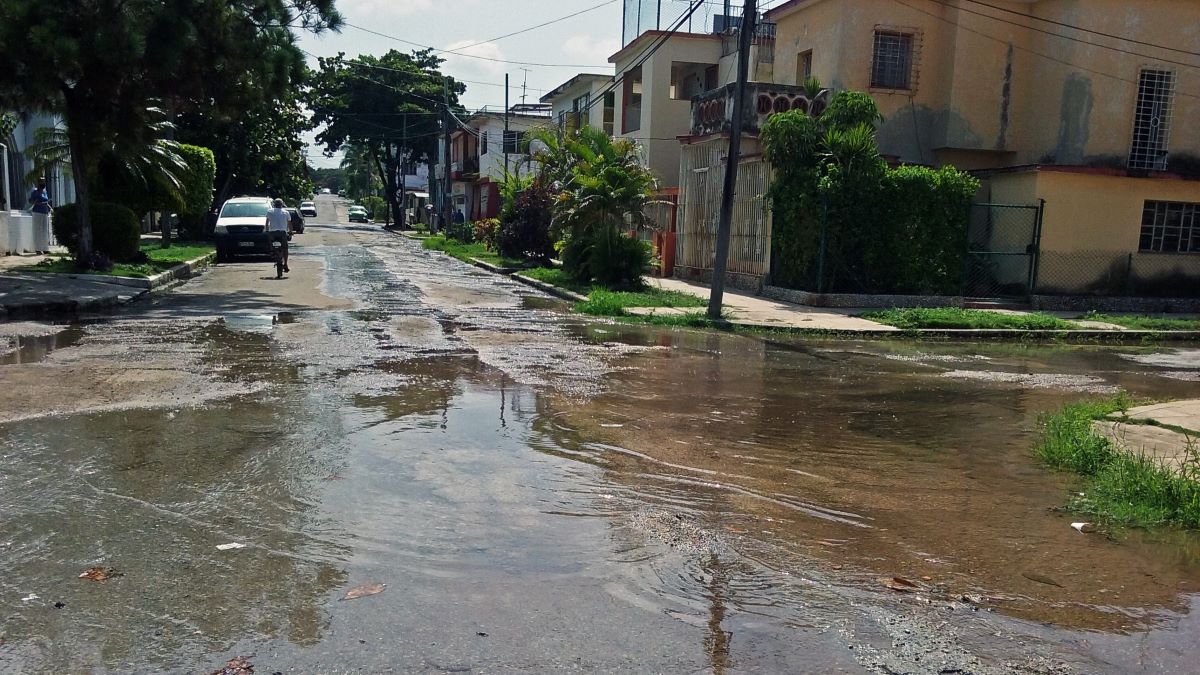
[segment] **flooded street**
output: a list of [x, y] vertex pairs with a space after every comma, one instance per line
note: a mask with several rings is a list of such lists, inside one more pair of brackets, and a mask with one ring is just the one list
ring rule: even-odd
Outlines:
[[[1031, 453], [1038, 415], [1081, 397], [1122, 389], [1155, 399], [1197, 395], [1200, 354], [1189, 348], [846, 341], [639, 327], [570, 315], [565, 304], [371, 226], [311, 226], [294, 241], [291, 278], [276, 282], [266, 261], [227, 264], [116, 315], [61, 325], [0, 323], [0, 673], [209, 673], [244, 655], [259, 673], [632, 672], [640, 673], [1191, 673], [1200, 654], [1195, 607], [1200, 589], [1200, 536], [1174, 531], [1081, 535], [1060, 510], [1075, 480], [1040, 468]], [[104, 582], [79, 578], [94, 565], [120, 573]], [[382, 592], [342, 599], [365, 584], [383, 584]], [[884, 583], [898, 577], [917, 586], [900, 593]]]

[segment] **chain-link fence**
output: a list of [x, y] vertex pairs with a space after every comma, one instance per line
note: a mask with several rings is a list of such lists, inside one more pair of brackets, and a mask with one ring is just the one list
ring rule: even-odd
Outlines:
[[1127, 253], [1107, 251], [1084, 250], [1071, 252], [1045, 251], [1040, 252], [1034, 293], [1042, 295], [1081, 295], [1147, 297], [1200, 297], [1200, 256], [1192, 254], [1146, 253]]

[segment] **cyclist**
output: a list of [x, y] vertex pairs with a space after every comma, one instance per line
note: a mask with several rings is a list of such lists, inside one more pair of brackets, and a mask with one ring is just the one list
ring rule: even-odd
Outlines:
[[267, 223], [268, 241], [272, 243], [277, 240], [281, 242], [282, 248], [281, 252], [284, 272], [290, 272], [288, 265], [289, 252], [288, 247], [288, 237], [291, 227], [291, 215], [285, 208], [284, 202], [280, 199], [275, 199], [272, 204], [273, 208], [267, 211]]

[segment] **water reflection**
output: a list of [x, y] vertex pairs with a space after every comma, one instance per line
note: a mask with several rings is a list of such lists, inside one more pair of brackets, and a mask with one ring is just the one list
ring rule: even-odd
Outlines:
[[[735, 336], [675, 333], [671, 350], [633, 357], [634, 368], [617, 374], [610, 393], [583, 404], [550, 396], [554, 424], [540, 427], [555, 443], [585, 455], [645, 501], [699, 511], [715, 527], [716, 514], [735, 514], [736, 526], [777, 551], [764, 562], [786, 570], [798, 554], [820, 560], [828, 573], [847, 582], [875, 585], [874, 576], [928, 577], [947, 599], [975, 592], [1003, 600], [1002, 611], [1072, 627], [1134, 630], [1156, 620], [1142, 606], [1184, 610], [1178, 594], [1197, 590], [1198, 571], [1190, 557], [1200, 541], [1195, 534], [1173, 533], [1169, 545], [1161, 536], [1125, 531], [1118, 541], [1077, 536], [1066, 515], [1049, 510], [1063, 502], [1073, 479], [1044, 471], [1030, 455], [1037, 415], [1084, 394], [1068, 389], [1018, 387], [940, 377], [947, 369], [967, 367], [1016, 372], [1094, 375], [1143, 395], [1173, 395], [1181, 384], [1133, 366], [1115, 351], [951, 345], [923, 352], [904, 344], [782, 343]], [[1030, 579], [1053, 579], [1055, 586]]]

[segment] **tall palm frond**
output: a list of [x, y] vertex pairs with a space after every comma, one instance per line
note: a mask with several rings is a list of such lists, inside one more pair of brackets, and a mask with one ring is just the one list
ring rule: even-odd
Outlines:
[[[187, 170], [187, 164], [179, 150], [179, 144], [170, 138], [174, 129], [165, 112], [157, 107], [147, 107], [146, 111], [148, 122], [136, 137], [118, 137], [110, 139], [103, 148], [102, 159], [105, 169], [119, 172], [130, 179], [145, 186], [159, 182], [172, 192], [181, 189], [183, 172]], [[70, 170], [72, 159], [68, 131], [63, 127], [57, 125], [36, 129], [33, 142], [28, 151], [32, 169], [26, 174], [26, 181], [32, 183], [45, 176], [56, 166]]]

